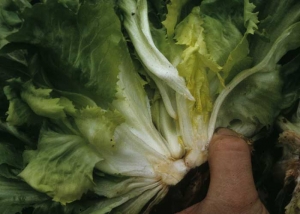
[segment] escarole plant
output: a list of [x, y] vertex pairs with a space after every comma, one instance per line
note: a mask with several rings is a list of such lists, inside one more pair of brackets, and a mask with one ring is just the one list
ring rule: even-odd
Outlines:
[[281, 110], [290, 106], [299, 98], [299, 60], [294, 61], [293, 69], [283, 65], [282, 59], [290, 50], [299, 55], [300, 39], [300, 3], [296, 0], [266, 0], [262, 1], [236, 0], [173, 0], [169, 1], [125, 0], [50, 0], [33, 1], [22, 0], [3, 0], [0, 4], [0, 85], [3, 90], [0, 94], [1, 105], [0, 110], [0, 209], [5, 214], [20, 212], [25, 208], [30, 208], [34, 214], [53, 213], [63, 214], [140, 213], [149, 213], [152, 207], [163, 199], [170, 187], [176, 185], [190, 170], [203, 164], [207, 158], [207, 147], [215, 129], [219, 127], [228, 127], [247, 137], [259, 138], [270, 128]]

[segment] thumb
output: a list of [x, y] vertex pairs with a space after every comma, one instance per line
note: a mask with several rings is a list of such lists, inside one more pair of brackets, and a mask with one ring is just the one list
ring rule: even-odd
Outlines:
[[209, 153], [208, 160], [210, 168], [211, 178], [209, 189], [207, 194], [206, 201], [217, 202], [225, 207], [242, 207], [244, 208], [253, 205], [254, 202], [258, 201], [258, 194], [256, 190], [252, 174], [251, 159], [251, 150], [248, 144], [236, 133], [228, 129], [221, 128], [214, 135], [209, 147]]
[[208, 151], [208, 160], [210, 168], [210, 174], [211, 176], [209, 189], [206, 198], [202, 201], [179, 213], [182, 214], [226, 214], [240, 213], [247, 214], [267, 214], [268, 212], [259, 199], [255, 186], [252, 173], [251, 160], [251, 150], [245, 140], [236, 133], [230, 130], [222, 128], [217, 131], [210, 143]]

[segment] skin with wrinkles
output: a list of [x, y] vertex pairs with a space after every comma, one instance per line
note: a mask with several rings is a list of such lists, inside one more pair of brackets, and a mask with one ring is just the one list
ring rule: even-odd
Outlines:
[[209, 146], [209, 153], [208, 160], [210, 168], [211, 178], [209, 189], [206, 198], [202, 201], [187, 209], [177, 214], [268, 214], [268, 212], [260, 200], [254, 183], [251, 165], [251, 150], [248, 144], [236, 133], [228, 129], [221, 128], [215, 133]]

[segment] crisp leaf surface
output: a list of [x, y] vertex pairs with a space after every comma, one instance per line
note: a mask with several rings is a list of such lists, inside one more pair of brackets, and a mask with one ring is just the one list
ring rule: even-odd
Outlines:
[[84, 138], [74, 135], [61, 134], [49, 131], [44, 131], [41, 136], [40, 141], [38, 146], [38, 150], [34, 151], [30, 150], [25, 153], [26, 160], [28, 164], [24, 170], [20, 174], [21, 177], [34, 188], [42, 192], [46, 193], [53, 198], [54, 201], [57, 201], [63, 204], [71, 202], [80, 199], [83, 194], [93, 187], [93, 180], [92, 175], [93, 169], [96, 163], [102, 160], [89, 145]]
[[[40, 54], [43, 63], [47, 65], [46, 73], [46, 77], [54, 87], [63, 90], [73, 92], [81, 92], [90, 96], [100, 105], [105, 106], [113, 100], [116, 90], [115, 85], [117, 81], [117, 75], [125, 62], [123, 56], [128, 54], [121, 31], [120, 22], [113, 9], [113, 1], [101, 1], [94, 3], [91, 1], [85, 1], [80, 7], [77, 15], [64, 6], [53, 1], [48, 1], [43, 4], [35, 4], [31, 9], [25, 10], [21, 17], [25, 20], [21, 29], [16, 33], [9, 37], [10, 42], [20, 42], [32, 44], [36, 46], [41, 50]], [[63, 1], [69, 4], [70, 1]], [[78, 88], [78, 84], [82, 87]]]

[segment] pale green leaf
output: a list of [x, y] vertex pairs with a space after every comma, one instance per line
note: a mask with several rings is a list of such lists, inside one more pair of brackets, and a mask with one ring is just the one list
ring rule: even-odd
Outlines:
[[63, 204], [71, 202], [80, 199], [82, 195], [92, 188], [94, 184], [92, 174], [95, 164], [102, 160], [86, 140], [79, 136], [73, 135], [61, 134], [50, 131], [44, 131], [41, 134], [38, 149], [34, 151], [32, 150], [25, 152], [26, 160], [28, 164], [20, 174], [23, 179], [34, 188], [49, 195], [55, 201], [57, 201]]
[[172, 37], [174, 33], [175, 27], [177, 23], [180, 16], [181, 11], [182, 7], [188, 0], [172, 0], [168, 3], [167, 8], [168, 12], [167, 13], [166, 18], [162, 23], [165, 27], [166, 28], [168, 37]]

